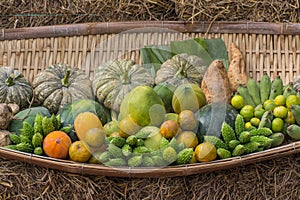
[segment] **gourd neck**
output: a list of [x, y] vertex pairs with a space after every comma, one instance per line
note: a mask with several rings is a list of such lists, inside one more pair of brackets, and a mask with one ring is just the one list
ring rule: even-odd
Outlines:
[[11, 86], [15, 84], [14, 81], [14, 74], [10, 74], [6, 80], [5, 79], [5, 83], [7, 86]]
[[125, 71], [124, 73], [120, 75], [120, 79], [123, 85], [124, 84], [130, 84], [131, 83], [129, 73], [128, 75], [128, 71]]
[[62, 86], [67, 87], [69, 87], [70, 83], [69, 84], [69, 79], [71, 71], [70, 69], [67, 69], [66, 73], [64, 77], [61, 81], [62, 82]]
[[186, 78], [187, 77], [187, 73], [186, 72], [183, 68], [182, 65], [178, 70], [175, 75], [175, 77], [181, 77]]

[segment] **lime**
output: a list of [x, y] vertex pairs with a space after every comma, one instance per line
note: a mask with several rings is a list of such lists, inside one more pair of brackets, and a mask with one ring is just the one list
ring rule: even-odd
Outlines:
[[243, 97], [240, 95], [236, 95], [232, 97], [231, 102], [232, 106], [237, 109], [241, 109], [245, 104]]
[[284, 126], [284, 122], [283, 119], [276, 117], [278, 118], [274, 118], [272, 121], [272, 131], [277, 132], [278, 132], [282, 131]]
[[267, 105], [266, 103], [265, 110], [267, 111], [271, 110], [272, 112], [276, 106], [274, 102], [275, 101], [273, 101], [269, 102]]
[[273, 102], [273, 100], [269, 99], [267, 99], [267, 100], [263, 102], [263, 107], [266, 108], [268, 104]]
[[282, 118], [282, 119], [286, 118], [286, 117], [288, 113], [288, 109], [284, 106], [278, 106], [274, 108], [273, 113], [275, 117]]
[[259, 109], [255, 109], [254, 113], [254, 117], [261, 119], [262, 116], [265, 111], [263, 108], [257, 108]]
[[252, 125], [250, 121], [245, 123], [245, 128], [247, 129], [251, 127]]
[[286, 97], [283, 95], [279, 95], [275, 97], [274, 102], [276, 106], [284, 106], [286, 103]]
[[252, 125], [256, 127], [258, 127], [258, 126], [260, 123], [260, 119], [255, 117], [254, 117], [250, 119], [251, 126]]
[[244, 105], [240, 111], [241, 116], [242, 115], [245, 120], [246, 121], [250, 121], [250, 120], [254, 115], [254, 107], [250, 105], [245, 105], [245, 107]]
[[291, 106], [292, 105], [300, 105], [300, 99], [296, 96], [298, 95], [289, 95], [286, 99], [286, 106], [289, 110]]
[[287, 123], [290, 124], [294, 124], [295, 122], [295, 118], [292, 112], [289, 110], [285, 119], [283, 120]]

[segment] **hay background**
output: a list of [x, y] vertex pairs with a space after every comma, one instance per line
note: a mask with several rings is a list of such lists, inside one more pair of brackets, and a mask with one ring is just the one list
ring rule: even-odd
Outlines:
[[[0, 159], [0, 199], [173, 199], [247, 199], [251, 200], [260, 199], [286, 199], [295, 200], [300, 199], [300, 155], [286, 157], [212, 173], [206, 173], [185, 177], [146, 179], [135, 179], [119, 178], [96, 176], [98, 177], [76, 175], [10, 160]], [[299, 0], [281, 0], [275, 1], [263, 0], [259, 1], [253, 0], [207, 0], [203, 1], [189, 0], [100, 0], [81, 0], [65, 1], [61, 0], [53, 1], [48, 0], [42, 1], [16, 0], [0, 0], [0, 28], [15, 28], [90, 22], [101, 22], [143, 20], [205, 21], [250, 21], [273, 22], [289, 22], [300, 23], [300, 13]]]
[[71, 0], [73, 1], [57, 0], [32, 1], [30, 0], [0, 0], [0, 7], [1, 11], [0, 18], [0, 24], [1, 28], [27, 27], [38, 26], [76, 23], [91, 22], [123, 21], [138, 20], [163, 20], [186, 21], [243, 21], [276, 22], [292, 22], [296, 23], [300, 22], [300, 13], [299, 0], [277, 0], [273, 1], [265, 0], [206, 0], [121, 0]]
[[13, 161], [1, 160], [0, 173], [0, 192], [2, 199], [96, 199], [161, 199], [168, 200], [181, 199], [194, 200], [198, 199], [209, 200], [231, 199], [256, 200], [268, 199], [285, 200], [295, 200], [300, 199], [300, 157], [297, 155], [276, 159], [246, 166], [210, 173], [206, 173], [185, 177], [142, 179], [118, 178], [98, 176], [85, 176], [70, 174]]

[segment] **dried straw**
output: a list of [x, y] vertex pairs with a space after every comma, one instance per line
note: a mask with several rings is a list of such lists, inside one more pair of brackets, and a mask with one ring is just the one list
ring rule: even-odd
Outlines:
[[189, 0], [96, 0], [81, 0], [65, 1], [61, 0], [53, 1], [49, 0], [41, 1], [19, 0], [1, 0], [0, 5], [1, 14], [0, 19], [1, 28], [27, 27], [48, 25], [67, 24], [90, 22], [103, 22], [141, 20], [163, 20], [186, 21], [241, 21], [278, 22], [292, 22], [296, 23], [300, 22], [300, 13], [299, 0], [279, 0], [275, 1], [263, 0], [258, 1], [248, 0], [207, 0], [203, 1]]
[[131, 178], [118, 178], [99, 176], [84, 176], [65, 173], [15, 161], [1, 160], [0, 173], [0, 199], [173, 199], [189, 199], [193, 200], [200, 199], [243, 199], [248, 200], [260, 199], [295, 200], [300, 199], [300, 156], [296, 154], [291, 156], [275, 159], [232, 169], [184, 177], [162, 178], [135, 179]]

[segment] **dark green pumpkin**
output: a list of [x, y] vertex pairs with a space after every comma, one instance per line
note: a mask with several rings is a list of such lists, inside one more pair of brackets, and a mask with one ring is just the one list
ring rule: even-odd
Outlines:
[[107, 122], [111, 121], [110, 111], [105, 107], [101, 104], [91, 99], [80, 99], [66, 105], [61, 109], [60, 109], [58, 113], [61, 117], [61, 121], [63, 126], [67, 126], [69, 124], [74, 124], [74, 121], [78, 114], [82, 113], [83, 112], [91, 112], [97, 115], [104, 126]]
[[76, 100], [88, 98], [93, 99], [94, 97], [92, 89], [92, 83], [88, 76], [86, 75], [84, 71], [78, 68], [72, 67], [65, 64], [56, 64], [50, 66], [46, 69], [37, 75], [34, 79], [32, 85], [34, 89], [35, 100], [37, 104], [48, 108], [51, 113], [57, 113], [57, 111], [65, 105]]
[[0, 103], [13, 103], [17, 104], [20, 108], [20, 109], [24, 109], [27, 108], [32, 99], [33, 95], [33, 90], [28, 80], [24, 77], [22, 73], [17, 70], [15, 70], [11, 67], [1, 67], [0, 70]]
[[215, 136], [220, 137], [222, 124], [224, 121], [230, 125], [233, 129], [235, 126], [234, 124], [238, 111], [229, 104], [223, 103], [210, 103], [212, 104], [208, 104], [200, 109], [196, 114], [197, 119], [199, 123], [198, 125], [197, 136], [199, 140], [199, 141], [203, 141], [203, 136], [206, 135], [211, 135]]
[[26, 121], [31, 125], [33, 126], [34, 125], [34, 121], [37, 113], [44, 117], [45, 116], [49, 117], [51, 116], [49, 111], [47, 108], [39, 106], [40, 107], [35, 107], [26, 109], [19, 112], [15, 115], [13, 120], [12, 120], [8, 129], [10, 132], [14, 132], [18, 134], [20, 134], [19, 129], [21, 129], [23, 126], [23, 122]]
[[166, 111], [166, 112], [170, 113], [173, 112], [172, 104], [172, 100], [174, 92], [176, 88], [172, 85], [167, 82], [166, 82], [158, 84], [154, 87], [154, 91], [160, 96], [163, 101]]

